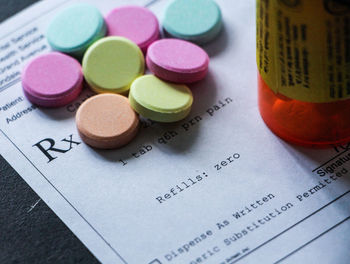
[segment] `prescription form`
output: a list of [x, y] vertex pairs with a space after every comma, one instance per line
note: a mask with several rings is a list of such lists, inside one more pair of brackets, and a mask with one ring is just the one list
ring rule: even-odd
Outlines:
[[[143, 263], [150, 264], [179, 263], [183, 264], [206, 263], [230, 264], [239, 263], [350, 263], [350, 144], [323, 150], [314, 150], [290, 145], [273, 135], [260, 118], [257, 106], [255, 47], [255, 0], [217, 0], [223, 13], [224, 29], [216, 40], [204, 47], [210, 55], [210, 71], [205, 80], [191, 86], [194, 94], [194, 105], [189, 117], [175, 124], [159, 124], [144, 120], [137, 138], [127, 146], [119, 150], [107, 151], [95, 150], [82, 143], [75, 126], [74, 116], [78, 106], [93, 94], [87, 88], [75, 102], [59, 109], [44, 109], [33, 106], [23, 95], [20, 76], [21, 68], [34, 57], [50, 50], [44, 35], [47, 25], [55, 14], [76, 1], [72, 0], [41, 1], [1, 24], [0, 56], [0, 153], [102, 263]], [[104, 15], [114, 7], [125, 4], [145, 5], [161, 19], [168, 0], [141, 1], [91, 0], [83, 1], [96, 5]]]

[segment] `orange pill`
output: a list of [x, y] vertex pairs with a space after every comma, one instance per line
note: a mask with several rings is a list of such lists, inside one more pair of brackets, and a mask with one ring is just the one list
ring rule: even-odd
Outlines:
[[78, 131], [83, 141], [87, 144], [95, 148], [104, 149], [110, 149], [122, 147], [131, 141], [136, 136], [139, 126], [139, 120], [138, 116], [131, 107], [126, 97], [116, 94], [109, 94], [107, 93], [94, 96], [85, 101], [79, 108], [76, 115], [76, 122]]

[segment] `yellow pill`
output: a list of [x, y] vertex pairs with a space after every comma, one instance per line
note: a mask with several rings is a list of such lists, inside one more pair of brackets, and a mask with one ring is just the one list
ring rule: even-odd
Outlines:
[[91, 46], [88, 49], [84, 55], [82, 65], [85, 78], [91, 89], [98, 93], [116, 93], [123, 94], [127, 93], [133, 81], [144, 73], [144, 57], [142, 52], [138, 46], [128, 39], [121, 37], [106, 37], [96, 42]]
[[191, 90], [185, 85], [176, 84], [163, 81], [153, 75], [147, 75], [140, 77], [133, 82], [130, 89], [129, 98], [130, 104], [136, 112], [137, 112], [141, 115], [154, 121], [163, 122], [173, 122], [178, 121], [186, 117], [189, 113], [193, 102], [193, 98]]

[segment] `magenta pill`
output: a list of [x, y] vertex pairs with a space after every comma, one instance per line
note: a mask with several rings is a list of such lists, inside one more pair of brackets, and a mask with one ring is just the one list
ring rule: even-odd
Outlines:
[[121, 36], [127, 38], [137, 44], [144, 53], [146, 53], [148, 46], [156, 40], [159, 39], [159, 25], [158, 21], [156, 17], [152, 12], [145, 8], [137, 6], [126, 6], [113, 9], [106, 17], [105, 19], [107, 26], [109, 36]]
[[49, 107], [59, 107], [67, 104], [76, 99], [82, 90], [83, 82], [83, 76], [80, 63], [74, 58], [58, 52], [53, 52], [39, 56], [30, 62], [24, 69], [22, 75], [22, 84], [25, 95], [31, 102], [40, 106]]
[[191, 83], [196, 82], [204, 78], [208, 72], [209, 60], [208, 54], [200, 47], [187, 41], [176, 39], [162, 39], [153, 43], [148, 49], [146, 60], [148, 69], [161, 79], [176, 83]]

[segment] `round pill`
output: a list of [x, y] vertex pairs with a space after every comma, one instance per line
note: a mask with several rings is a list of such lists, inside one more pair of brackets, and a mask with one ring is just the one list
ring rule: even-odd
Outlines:
[[120, 36], [125, 37], [137, 44], [144, 53], [146, 53], [148, 46], [153, 42], [159, 38], [159, 25], [158, 21], [156, 17], [152, 12], [145, 8], [137, 6], [125, 6], [113, 10], [105, 17], [109, 36]]
[[196, 45], [187, 41], [176, 39], [164, 39], [154, 42], [148, 49], [146, 60], [148, 69], [161, 79], [177, 83], [190, 83], [198, 81], [204, 78], [208, 72], [209, 58], [207, 54], [203, 49]]
[[58, 107], [69, 103], [78, 97], [82, 89], [83, 83], [83, 76], [81, 67], [79, 62], [70, 56], [57, 52], [52, 52], [37, 57], [28, 64], [24, 69], [22, 73], [22, 84], [25, 95], [30, 101], [38, 105], [46, 107]]
[[167, 7], [163, 24], [164, 29], [170, 36], [191, 41], [199, 44], [203, 44], [212, 41], [219, 33], [222, 26], [222, 15], [219, 6], [212, 0], [175, 0]]
[[115, 93], [127, 93], [133, 80], [144, 74], [144, 57], [142, 52], [138, 46], [131, 41], [123, 37], [106, 37], [94, 43], [86, 52], [83, 59], [83, 71], [85, 78], [91, 89], [98, 93], [108, 92]]
[[185, 85], [170, 83], [161, 80], [153, 75], [145, 75], [137, 79], [132, 83], [129, 95], [129, 100], [131, 105], [136, 112], [150, 120], [162, 122], [173, 122], [178, 121], [186, 117], [190, 112], [193, 101], [193, 97], [189, 88]]
[[57, 15], [52, 21], [47, 30], [47, 38], [52, 49], [66, 53], [77, 58], [81, 58], [88, 47], [98, 39], [102, 38], [106, 33], [106, 26], [102, 15], [96, 7], [88, 4], [74, 4]]
[[122, 147], [131, 141], [137, 134], [139, 126], [139, 120], [137, 115], [131, 107], [127, 98], [121, 95], [113, 94], [101, 94], [92, 97], [85, 101], [79, 108], [76, 114], [76, 124], [80, 136], [85, 143], [93, 147], [103, 149], [110, 149]]

